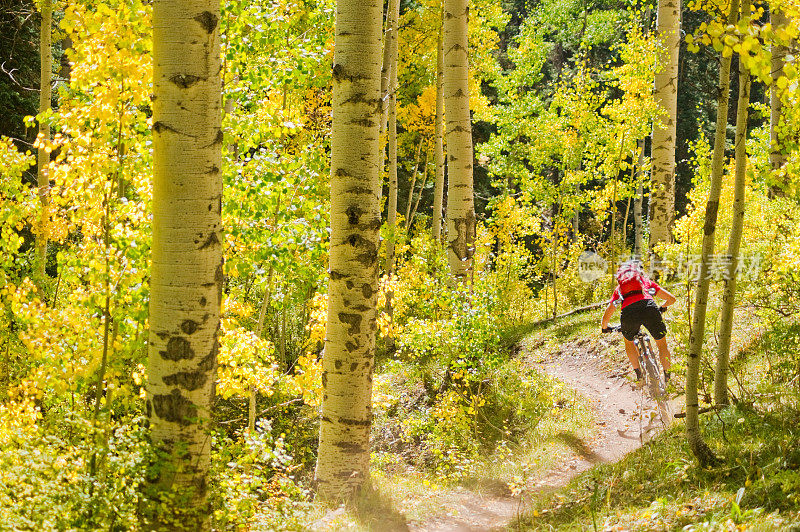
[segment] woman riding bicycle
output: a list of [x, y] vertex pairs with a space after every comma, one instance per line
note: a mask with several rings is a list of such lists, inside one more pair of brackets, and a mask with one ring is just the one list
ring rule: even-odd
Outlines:
[[[667, 307], [675, 303], [676, 298], [649, 278], [644, 271], [641, 262], [637, 260], [631, 260], [622, 264], [617, 271], [615, 277], [618, 283], [601, 321], [602, 332], [609, 332], [609, 321], [615, 310], [617, 304], [621, 302], [621, 331], [625, 340], [626, 353], [636, 373], [637, 381], [641, 381], [643, 376], [638, 359], [638, 353], [633, 340], [642, 325], [646, 327], [655, 341], [659, 351], [659, 356], [665, 375], [665, 381], [669, 381], [671, 363], [669, 350], [666, 339], [667, 330], [661, 314]], [[659, 307], [650, 293], [665, 301], [664, 307]]]

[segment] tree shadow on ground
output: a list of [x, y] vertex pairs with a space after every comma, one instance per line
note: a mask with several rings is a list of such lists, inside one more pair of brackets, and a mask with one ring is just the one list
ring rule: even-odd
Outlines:
[[378, 532], [409, 532], [406, 516], [394, 508], [392, 501], [373, 487], [369, 486], [364, 489], [359, 497], [348, 505], [348, 509], [356, 520], [368, 530]]
[[525, 338], [536, 333], [546, 333], [548, 337], [560, 340], [566, 340], [581, 336], [582, 331], [595, 325], [599, 328], [599, 313], [595, 310], [587, 310], [568, 317], [564, 317], [554, 321], [544, 321], [522, 324], [512, 327], [506, 332], [504, 340], [509, 345], [517, 344]]
[[598, 455], [587, 445], [585, 441], [574, 434], [575, 433], [562, 431], [554, 437], [568, 446], [582, 458], [593, 464], [598, 463], [604, 460]]

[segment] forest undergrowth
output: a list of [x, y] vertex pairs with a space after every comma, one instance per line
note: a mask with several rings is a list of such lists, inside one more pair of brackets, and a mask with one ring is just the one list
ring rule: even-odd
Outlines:
[[536, 499], [527, 516], [509, 527], [514, 530], [795, 530], [800, 526], [800, 443], [796, 426], [800, 421], [800, 406], [797, 379], [799, 323], [784, 319], [771, 324], [762, 334], [754, 335], [732, 362], [733, 375], [731, 394], [737, 398], [732, 406], [710, 411], [703, 416], [704, 435], [720, 461], [715, 467], [697, 468], [686, 442], [682, 421], [676, 420], [669, 429], [616, 463], [600, 465], [576, 478], [562, 490]]

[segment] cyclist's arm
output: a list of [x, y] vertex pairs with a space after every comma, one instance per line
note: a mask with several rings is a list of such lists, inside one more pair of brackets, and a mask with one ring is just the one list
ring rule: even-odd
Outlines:
[[608, 306], [602, 318], [601, 325], [601, 329], [604, 329], [608, 327], [610, 319], [613, 314], [615, 310], [615, 306], [612, 301]]
[[670, 306], [676, 302], [676, 298], [671, 293], [660, 287], [659, 286], [659, 290], [656, 292], [655, 296], [661, 299], [665, 300], [664, 306], [666, 307]]

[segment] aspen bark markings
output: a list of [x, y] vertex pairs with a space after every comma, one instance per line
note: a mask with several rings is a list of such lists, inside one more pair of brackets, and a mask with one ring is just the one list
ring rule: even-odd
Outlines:
[[674, 222], [675, 187], [675, 159], [678, 70], [680, 42], [681, 12], [681, 0], [659, 0], [657, 16], [657, 36], [665, 42], [667, 53], [667, 63], [664, 70], [656, 74], [654, 84], [656, 100], [665, 112], [663, 123], [656, 122], [653, 127], [652, 140], [652, 161], [650, 203], [650, 246], [651, 250], [658, 243], [671, 241], [671, 234]]
[[[749, 112], [751, 81], [747, 69], [740, 62], [739, 73], [739, 95], [737, 105], [737, 111], [735, 145], [735, 169], [734, 196], [732, 208], [733, 213], [727, 253], [730, 261], [723, 289], [720, 327], [714, 385], [714, 404], [719, 405], [728, 405], [728, 379], [730, 348], [734, 306], [737, 284], [738, 257], [741, 243], [745, 211], [745, 178], [748, 159], [746, 149], [747, 125]], [[750, 0], [745, 0], [742, 7], [742, 16], [750, 17]]]
[[468, 33], [468, 0], [444, 0], [443, 45], [444, 67], [443, 85], [446, 116], [446, 138], [448, 150], [447, 164], [448, 172], [448, 205], [447, 209], [448, 255], [450, 266], [454, 277], [461, 279], [469, 277], [474, 249], [475, 231], [475, 216], [473, 190], [473, 152], [469, 102]]
[[315, 477], [318, 493], [322, 499], [332, 501], [351, 498], [369, 477], [369, 440], [371, 421], [371, 392], [375, 342], [378, 262], [378, 239], [381, 222], [380, 203], [381, 186], [379, 172], [379, 131], [381, 116], [380, 94], [382, 3], [375, 0], [338, 0], [337, 5], [333, 81], [331, 156], [331, 225], [329, 301], [323, 362], [323, 396], [318, 455]]
[[390, 0], [387, 15], [388, 19], [387, 42], [389, 64], [388, 69], [389, 78], [388, 85], [388, 129], [387, 133], [388, 139], [387, 143], [388, 171], [388, 194], [387, 217], [388, 235], [386, 243], [386, 271], [390, 274], [394, 272], [395, 258], [395, 248], [397, 221], [398, 180], [397, 155], [397, 107], [398, 43], [397, 32], [399, 21], [399, 0]]
[[[709, 195], [707, 202], [703, 234], [700, 275], [700, 280], [696, 291], [687, 358], [686, 389], [686, 430], [687, 440], [693, 453], [703, 467], [717, 459], [703, 440], [699, 422], [699, 408], [698, 387], [700, 360], [702, 355], [705, 333], [705, 322], [710, 280], [708, 279], [709, 259], [714, 250], [715, 235], [722, 179], [729, 102], [731, 57], [722, 57], [720, 66], [719, 93], [717, 101], [717, 113]], [[728, 24], [736, 24], [739, 0], [732, 0], [727, 20]]]
[[207, 497], [207, 476], [210, 459], [210, 439], [207, 426], [213, 396], [223, 283], [221, 219], [222, 183], [220, 170], [222, 145], [219, 16], [219, 1], [197, 0], [191, 3], [172, 0], [155, 0], [153, 8], [153, 59], [154, 65], [153, 130], [154, 150], [152, 267], [149, 317], [147, 408], [153, 442], [165, 452], [168, 459], [154, 483], [159, 490], [177, 490], [184, 497], [161, 499], [171, 507], [159, 516], [162, 521], [155, 528], [169, 526], [163, 521], [181, 515], [183, 527], [204, 531], [210, 527]]
[[[779, 130], [780, 119], [782, 112], [782, 104], [780, 98], [780, 91], [777, 85], [777, 80], [783, 73], [784, 62], [788, 51], [788, 47], [778, 44], [772, 44], [772, 54], [771, 63], [772, 83], [770, 87], [770, 134], [771, 138], [770, 159], [772, 170], [780, 169], [786, 161], [786, 155], [782, 153], [780, 145]], [[779, 9], [770, 9], [770, 20], [773, 30], [787, 26], [788, 21], [784, 12]]]
[[443, 46], [442, 27], [440, 24], [437, 46], [437, 70], [436, 81], [437, 85], [436, 100], [435, 131], [435, 139], [434, 143], [436, 172], [434, 192], [432, 227], [432, 235], [434, 240], [438, 245], [441, 241], [445, 172], [445, 163], [443, 139], [444, 119], [443, 72]]

